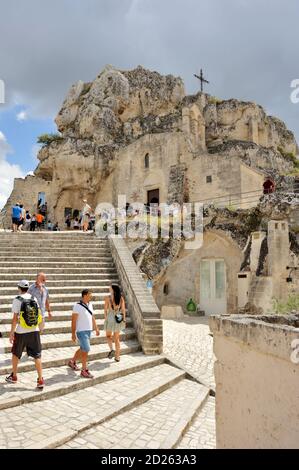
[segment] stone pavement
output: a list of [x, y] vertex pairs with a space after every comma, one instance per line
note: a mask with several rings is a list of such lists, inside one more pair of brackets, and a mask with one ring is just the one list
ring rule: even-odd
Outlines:
[[210, 396], [202, 409], [195, 420], [186, 433], [183, 437], [177, 449], [216, 449], [216, 436], [215, 413], [215, 398]]
[[126, 449], [149, 449], [168, 448], [168, 442], [182, 418], [184, 418], [190, 404], [196, 400], [198, 395], [198, 388], [196, 383], [188, 380], [183, 380], [178, 384], [141, 405], [127, 412], [122, 414], [103, 424], [95, 427], [81, 434], [79, 439], [74, 439], [61, 448], [76, 448], [85, 447], [90, 448], [115, 449], [119, 448]]
[[213, 366], [214, 368], [213, 339], [209, 334], [208, 317], [185, 317], [184, 320], [163, 320], [163, 329], [164, 353], [177, 364], [182, 366], [187, 371], [202, 383], [215, 391], [215, 384]]
[[[182, 367], [202, 383], [215, 391], [214, 368], [213, 339], [210, 335], [210, 331], [207, 317], [185, 317], [184, 320], [163, 320], [163, 331], [164, 353], [177, 364]], [[215, 401], [214, 397], [210, 396], [202, 408], [178, 446], [179, 449], [216, 449], [216, 444]]]
[[[215, 447], [214, 399], [209, 396], [209, 389], [214, 387], [212, 341], [205, 318], [187, 318], [183, 321], [164, 321], [164, 352], [179, 368], [171, 366], [163, 356], [143, 356], [128, 314], [128, 328], [122, 336], [122, 358], [119, 365], [106, 359], [108, 348], [103, 334], [98, 338], [93, 338], [90, 359], [90, 368], [95, 378], [87, 382], [65, 366], [77, 347], [70, 340], [70, 327], [71, 307], [77, 299], [82, 286], [87, 282], [93, 287], [96, 295], [94, 305], [99, 326], [103, 325], [103, 296], [108, 290], [109, 283], [118, 279], [118, 272], [112, 261], [108, 246], [104, 240], [67, 236], [43, 239], [43, 234], [32, 239], [30, 233], [19, 238], [0, 236], [0, 324], [3, 335], [0, 346], [0, 448], [52, 448], [62, 446], [68, 448], [83, 447], [125, 448], [211, 448]], [[33, 281], [35, 273], [45, 267], [47, 270], [54, 320], [48, 323], [42, 339], [44, 349], [43, 354], [44, 376], [47, 385], [42, 393], [35, 388], [36, 374], [33, 361], [24, 355], [19, 368], [18, 384], [13, 385], [5, 384], [4, 377], [11, 369], [11, 357], [8, 336], [11, 318], [10, 307], [17, 281], [24, 276]], [[77, 267], [77, 258], [85, 255], [90, 249], [97, 252], [99, 260], [89, 267]], [[33, 250], [37, 243], [41, 246], [46, 243], [49, 260], [42, 265]], [[71, 242], [75, 249], [68, 255], [73, 261], [65, 262], [63, 249]], [[185, 370], [199, 381], [190, 380]]]

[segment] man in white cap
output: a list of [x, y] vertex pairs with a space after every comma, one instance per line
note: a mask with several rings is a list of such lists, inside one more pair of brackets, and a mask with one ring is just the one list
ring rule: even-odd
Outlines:
[[18, 283], [19, 294], [14, 300], [12, 306], [12, 312], [13, 316], [10, 334], [9, 338], [12, 345], [12, 373], [6, 378], [6, 382], [14, 384], [17, 383], [17, 374], [18, 364], [24, 350], [25, 348], [28, 355], [29, 356], [33, 357], [38, 376], [37, 381], [37, 389], [43, 389], [44, 385], [44, 380], [42, 374], [41, 351], [42, 350], [41, 346], [39, 326], [42, 320], [41, 312], [36, 298], [28, 293], [29, 283], [27, 280], [23, 280]]

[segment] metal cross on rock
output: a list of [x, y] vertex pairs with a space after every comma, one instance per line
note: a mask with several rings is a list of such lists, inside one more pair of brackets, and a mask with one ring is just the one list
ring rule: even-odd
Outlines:
[[200, 74], [199, 76], [195, 74], [194, 75], [196, 78], [200, 80], [201, 84], [201, 92], [203, 92], [203, 84], [205, 83], [209, 84], [209, 81], [208, 81], [204, 78], [202, 69], [200, 70]]

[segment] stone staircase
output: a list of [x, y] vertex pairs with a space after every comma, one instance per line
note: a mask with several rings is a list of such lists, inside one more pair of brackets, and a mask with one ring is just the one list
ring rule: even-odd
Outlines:
[[[109, 448], [173, 448], [179, 446], [185, 433], [203, 410], [209, 399], [209, 389], [191, 378], [186, 372], [178, 368], [162, 355], [144, 356], [136, 335], [133, 321], [128, 310], [127, 328], [121, 335], [121, 362], [117, 363], [107, 359], [108, 348], [103, 330], [103, 304], [111, 281], [120, 281], [107, 239], [98, 239], [92, 234], [55, 232], [26, 233], [14, 234], [0, 231], [0, 331], [3, 335], [0, 339], [0, 448], [69, 448], [80, 447]], [[33, 282], [38, 271], [44, 271], [47, 275], [53, 319], [47, 322], [45, 331], [42, 336], [44, 377], [46, 385], [43, 391], [35, 390], [36, 374], [33, 360], [24, 354], [19, 364], [18, 384], [5, 384], [4, 377], [12, 370], [9, 338], [12, 299], [17, 295], [17, 283], [21, 278]], [[95, 377], [90, 380], [83, 379], [66, 365], [77, 348], [71, 341], [71, 313], [73, 304], [80, 298], [81, 289], [85, 287], [91, 288], [94, 294], [94, 304], [96, 319], [101, 331], [100, 337], [92, 336], [89, 368]]]

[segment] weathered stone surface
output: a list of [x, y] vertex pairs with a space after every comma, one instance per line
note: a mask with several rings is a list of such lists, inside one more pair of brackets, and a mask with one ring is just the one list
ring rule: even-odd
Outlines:
[[[297, 148], [294, 136], [279, 119], [267, 116], [260, 106], [235, 100], [219, 100], [202, 93], [185, 97], [184, 85], [181, 79], [170, 75], [163, 76], [157, 72], [147, 70], [140, 66], [133, 70], [124, 72], [107, 65], [94, 81], [88, 83], [78, 82], [71, 87], [56, 118], [56, 123], [62, 138], [42, 148], [38, 156], [40, 162], [34, 174], [40, 179], [35, 185], [32, 179], [18, 181], [1, 217], [8, 226], [11, 203], [21, 199], [29, 210], [35, 211], [37, 195], [35, 190], [43, 180], [51, 219], [63, 223], [65, 206], [80, 210], [84, 196], [94, 208], [101, 201], [117, 203], [117, 194], [125, 194], [129, 202], [147, 203], [147, 194], [150, 189], [159, 188], [160, 202], [175, 201], [212, 201], [216, 197], [218, 204], [225, 207], [229, 202], [231, 193], [237, 193], [237, 207], [248, 207], [247, 201], [240, 196], [248, 191], [262, 192], [262, 185], [265, 176], [288, 173], [293, 170]], [[144, 156], [149, 154], [150, 168], [144, 168]], [[207, 185], [207, 177], [213, 183]], [[249, 207], [256, 203], [250, 202]]]
[[213, 333], [214, 340], [216, 395], [216, 432], [217, 448], [283, 448], [298, 448], [299, 436], [298, 381], [299, 376], [298, 353], [298, 315], [282, 316], [269, 315], [256, 317], [248, 316], [235, 316], [227, 317], [215, 316], [210, 319], [210, 327]]

